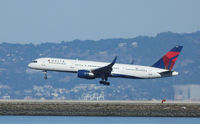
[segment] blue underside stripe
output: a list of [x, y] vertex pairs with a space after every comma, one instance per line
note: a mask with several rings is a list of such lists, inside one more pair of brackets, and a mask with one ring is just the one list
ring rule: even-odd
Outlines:
[[111, 77], [115, 77], [126, 78], [139, 79], [145, 79], [143, 78], [137, 77], [128, 75], [116, 74], [112, 74]]

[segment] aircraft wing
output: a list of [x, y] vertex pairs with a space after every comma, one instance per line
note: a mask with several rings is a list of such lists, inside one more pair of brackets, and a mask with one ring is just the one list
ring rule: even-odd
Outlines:
[[96, 77], [100, 77], [107, 80], [107, 77], [111, 74], [112, 68], [116, 61], [117, 57], [117, 55], [112, 62], [106, 66], [102, 67], [92, 70], [91, 71]]

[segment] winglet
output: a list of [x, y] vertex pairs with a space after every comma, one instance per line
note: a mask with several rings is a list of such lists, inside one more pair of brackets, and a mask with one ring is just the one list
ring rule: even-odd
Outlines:
[[110, 65], [113, 66], [115, 63], [117, 59], [117, 56], [116, 56]]

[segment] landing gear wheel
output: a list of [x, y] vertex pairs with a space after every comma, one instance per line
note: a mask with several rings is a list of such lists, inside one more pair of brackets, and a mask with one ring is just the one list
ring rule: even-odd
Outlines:
[[108, 82], [106, 82], [106, 85], [109, 86], [111, 84]]
[[110, 83], [105, 81], [101, 81], [98, 83], [109, 86], [110, 84]]
[[111, 83], [107, 82], [108, 78], [108, 75], [105, 74], [101, 75], [101, 81], [98, 83], [109, 86], [110, 84]]

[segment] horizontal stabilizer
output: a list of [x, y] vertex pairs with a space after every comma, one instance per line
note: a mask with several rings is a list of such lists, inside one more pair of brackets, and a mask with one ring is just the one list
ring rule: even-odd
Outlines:
[[163, 74], [172, 74], [173, 71], [166, 71], [158, 73], [162, 75]]

